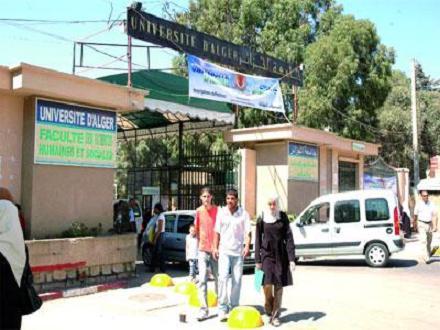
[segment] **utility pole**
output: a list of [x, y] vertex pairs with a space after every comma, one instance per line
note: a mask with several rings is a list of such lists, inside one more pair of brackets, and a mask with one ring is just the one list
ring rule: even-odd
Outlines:
[[417, 120], [416, 97], [416, 62], [414, 58], [412, 62], [411, 83], [411, 99], [412, 121], [413, 147], [413, 151], [414, 173], [414, 187], [416, 188], [419, 182], [419, 163], [418, 140], [418, 131]]

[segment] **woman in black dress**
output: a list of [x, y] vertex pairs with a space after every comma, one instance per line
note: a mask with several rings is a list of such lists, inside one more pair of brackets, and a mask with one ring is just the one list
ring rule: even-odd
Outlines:
[[280, 326], [280, 321], [279, 317], [282, 298], [283, 287], [288, 286], [293, 284], [292, 277], [292, 273], [295, 267], [295, 250], [293, 236], [289, 224], [288, 218], [285, 212], [280, 211], [278, 205], [278, 198], [270, 198], [266, 207], [259, 219], [256, 228], [255, 253], [256, 267], [263, 270], [264, 274], [263, 285], [263, 289], [265, 297], [265, 310], [270, 319], [270, 323], [275, 326]]
[[20, 224], [18, 214], [18, 210], [12, 202], [12, 197], [10, 193], [7, 189], [0, 187], [0, 329], [20, 329], [22, 317], [20, 286], [26, 259], [25, 248], [22, 230]]

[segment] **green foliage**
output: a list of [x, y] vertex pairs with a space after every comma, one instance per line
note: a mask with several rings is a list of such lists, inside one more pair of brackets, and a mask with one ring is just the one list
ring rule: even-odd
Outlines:
[[78, 222], [73, 222], [70, 228], [62, 232], [61, 238], [66, 238], [84, 237], [91, 236], [97, 236], [101, 233], [102, 229], [100, 223], [98, 227], [91, 228], [89, 229], [84, 223]]
[[[303, 63], [307, 46], [314, 42], [321, 29], [321, 23], [324, 32], [332, 27], [332, 21], [335, 16], [340, 15], [341, 7], [335, 5], [333, 0], [204, 0], [190, 1], [189, 11], [177, 14], [177, 21], [197, 30], [240, 45], [245, 44], [256, 50], [293, 63]], [[239, 108], [238, 127], [247, 127], [278, 123], [287, 121], [284, 116], [265, 111], [243, 108]], [[288, 112], [292, 109], [291, 102], [292, 96], [290, 87], [282, 86], [285, 97], [285, 106]], [[179, 68], [174, 71], [178, 74], [186, 75], [186, 71], [181, 69], [185, 59], [181, 56], [173, 62]]]
[[375, 135], [368, 126], [377, 127], [376, 109], [382, 106], [391, 88], [391, 66], [394, 61], [394, 54], [392, 50], [380, 44], [379, 38], [373, 24], [366, 20], [356, 20], [351, 16], [338, 15], [333, 21], [331, 28], [327, 31], [322, 31], [315, 42], [308, 47], [305, 58], [305, 79], [304, 86], [299, 95], [300, 110], [299, 115], [299, 123], [312, 127], [329, 130], [346, 137], [370, 141], [374, 141]]
[[297, 220], [297, 214], [293, 213], [288, 213], [290, 214], [287, 214], [289, 221], [290, 222], [294, 222], [295, 220], [296, 218]]
[[[376, 141], [382, 145], [381, 154], [385, 161], [393, 166], [409, 168], [412, 173], [413, 167], [412, 132], [411, 115], [411, 104], [410, 81], [402, 72], [395, 71], [393, 74], [392, 89], [387, 98], [383, 106], [378, 111], [380, 135]], [[419, 71], [417, 75], [416, 85], [420, 87], [417, 93], [418, 125], [420, 152], [420, 177], [425, 177], [424, 173], [428, 165], [428, 159], [433, 156], [440, 153], [440, 138], [438, 133], [440, 129], [440, 92], [435, 90], [429, 81], [434, 81], [425, 76], [419, 65]]]

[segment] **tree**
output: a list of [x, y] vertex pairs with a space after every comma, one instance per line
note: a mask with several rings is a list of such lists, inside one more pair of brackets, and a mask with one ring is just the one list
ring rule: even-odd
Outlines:
[[[412, 125], [411, 118], [411, 105], [410, 80], [401, 72], [393, 71], [392, 88], [383, 105], [378, 111], [379, 129], [376, 142], [382, 144], [381, 155], [385, 161], [396, 167], [406, 167], [413, 171]], [[423, 178], [428, 165], [429, 158], [440, 153], [440, 138], [438, 133], [440, 129], [440, 92], [431, 89], [431, 79], [427, 79], [422, 70], [418, 71], [419, 73], [416, 79], [416, 85], [420, 87], [417, 93], [418, 125], [419, 139], [420, 175]]]
[[375, 137], [374, 129], [378, 124], [376, 113], [376, 109], [382, 106], [391, 88], [391, 67], [394, 61], [394, 51], [381, 44], [373, 23], [366, 20], [356, 20], [351, 16], [340, 15], [332, 19], [332, 25], [318, 33], [317, 40], [307, 48], [305, 59], [305, 84], [299, 95], [300, 111], [299, 122], [308, 126], [332, 131], [346, 137], [370, 141], [374, 141]]
[[[330, 29], [334, 17], [340, 15], [342, 8], [335, 5], [335, 0], [201, 0], [190, 1], [188, 12], [177, 14], [177, 21], [197, 30], [240, 45], [247, 45], [253, 49], [292, 63], [303, 63], [306, 48], [309, 44], [314, 42], [322, 25], [324, 29]], [[259, 110], [247, 109], [240, 108], [239, 117], [239, 127], [244, 127], [281, 122], [285, 122], [285, 117]], [[285, 101], [287, 109], [291, 109], [290, 92]], [[179, 68], [185, 61], [181, 58], [174, 61]], [[178, 74], [186, 74], [181, 70], [174, 70]], [[289, 87], [283, 86], [284, 91], [290, 91]]]

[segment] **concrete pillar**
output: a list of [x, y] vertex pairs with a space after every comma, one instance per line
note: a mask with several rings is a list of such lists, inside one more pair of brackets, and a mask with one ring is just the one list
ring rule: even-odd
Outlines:
[[332, 152], [332, 193], [337, 193], [339, 190], [339, 177], [338, 173], [339, 169], [339, 153], [338, 151], [333, 149]]
[[256, 212], [256, 151], [251, 149], [244, 148], [239, 150], [241, 158], [240, 169], [240, 178], [239, 187], [241, 204], [247, 211], [251, 217], [255, 216]]
[[362, 190], [364, 186], [364, 182], [363, 178], [364, 172], [364, 157], [363, 155], [359, 155], [358, 171], [358, 182], [357, 187]]
[[328, 150], [326, 145], [324, 145], [319, 147], [319, 195], [324, 195], [328, 193], [329, 193], [327, 184], [328, 182], [328, 177], [329, 175], [327, 167], [328, 154]]

